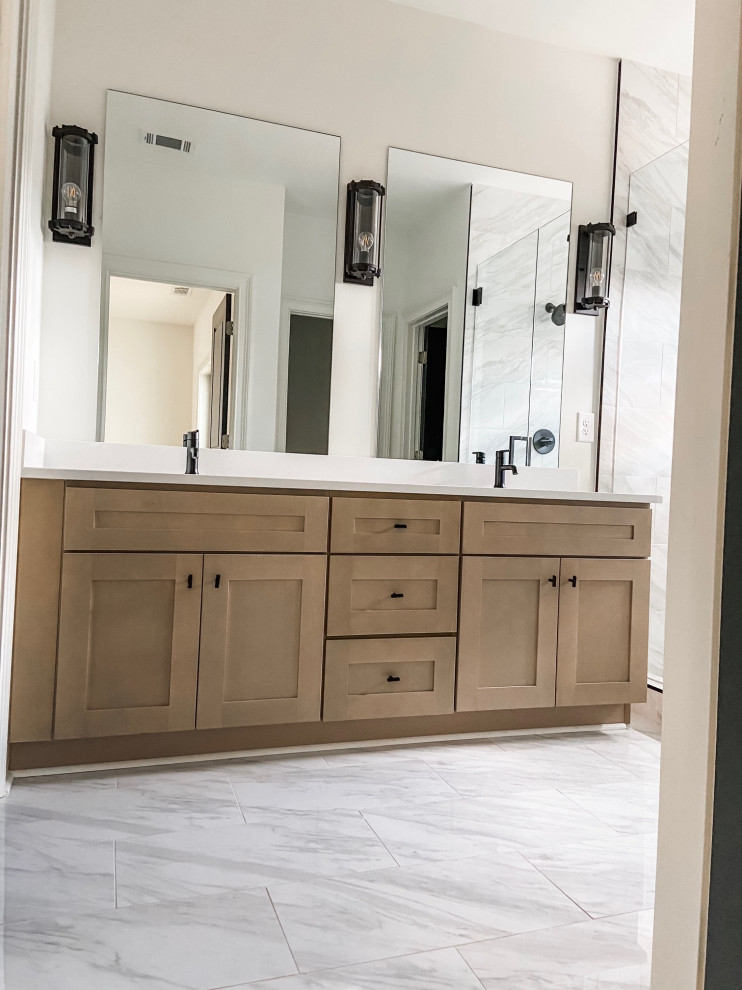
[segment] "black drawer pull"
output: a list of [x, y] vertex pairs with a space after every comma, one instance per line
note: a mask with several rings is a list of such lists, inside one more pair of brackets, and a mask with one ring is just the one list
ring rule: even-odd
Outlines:
[[187, 580], [187, 585], [188, 589], [192, 589], [193, 587], [193, 575], [189, 573]]
[[398, 676], [390, 675], [387, 678], [387, 682], [398, 682], [402, 679]]
[[395, 529], [406, 529], [408, 528], [406, 523], [395, 523], [394, 526]]
[[556, 588], [557, 584], [557, 579], [556, 575], [553, 575], [549, 580], [549, 582], [552, 586]]
[[569, 579], [569, 583], [571, 584], [573, 588], [576, 588], [577, 584], [577, 576], [574, 576]]
[[221, 581], [221, 575], [217, 574], [215, 578], [215, 589], [219, 589]]
[[394, 592], [396, 593], [391, 593], [391, 598], [394, 599], [399, 599], [404, 598], [404, 593], [398, 593]]

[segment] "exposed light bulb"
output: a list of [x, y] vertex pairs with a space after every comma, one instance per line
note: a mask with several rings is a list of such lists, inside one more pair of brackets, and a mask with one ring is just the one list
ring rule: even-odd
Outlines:
[[64, 207], [64, 213], [69, 214], [78, 215], [82, 197], [82, 193], [80, 187], [72, 182], [67, 182], [62, 187], [61, 194]]
[[360, 251], [366, 253], [370, 252], [375, 242], [375, 239], [372, 233], [367, 231], [358, 233], [358, 244]]
[[601, 294], [600, 291], [602, 284], [605, 278], [605, 271], [602, 269], [597, 267], [591, 271], [590, 276], [592, 292], [592, 295], [596, 296]]

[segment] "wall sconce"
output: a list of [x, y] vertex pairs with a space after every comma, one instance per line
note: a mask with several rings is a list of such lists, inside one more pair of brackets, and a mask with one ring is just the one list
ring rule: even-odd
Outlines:
[[94, 148], [98, 140], [97, 135], [78, 126], [66, 125], [53, 127], [52, 134], [55, 139], [52, 215], [48, 225], [53, 233], [53, 240], [90, 246], [94, 228], [91, 224], [94, 156]]
[[373, 279], [381, 275], [381, 238], [382, 204], [385, 193], [384, 186], [371, 180], [362, 180], [349, 182], [347, 194], [345, 244], [344, 281], [372, 286]]
[[609, 308], [609, 300], [607, 295], [612, 244], [615, 228], [612, 224], [603, 222], [580, 225], [578, 233], [577, 262], [575, 293], [575, 312], [597, 316], [600, 310]]

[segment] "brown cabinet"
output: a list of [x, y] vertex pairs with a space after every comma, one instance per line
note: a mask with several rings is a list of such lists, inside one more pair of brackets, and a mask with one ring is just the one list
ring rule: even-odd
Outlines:
[[204, 728], [312, 721], [320, 719], [325, 591], [325, 556], [279, 555], [206, 555], [204, 559], [204, 581], [199, 678], [197, 728]]
[[458, 680], [456, 708], [460, 711], [553, 707], [555, 703], [556, 660], [559, 592], [559, 561], [543, 558], [468, 557], [463, 559], [462, 572]]
[[646, 697], [648, 644], [649, 588], [650, 564], [649, 560], [618, 560], [562, 559], [561, 576], [556, 704], [560, 706], [642, 702]]
[[421, 634], [455, 632], [457, 619], [458, 575], [458, 557], [333, 556], [330, 560], [329, 595], [327, 631], [330, 636]]
[[319, 496], [80, 488], [71, 487], [66, 492], [64, 535], [64, 549], [68, 551], [147, 551], [228, 552], [326, 552], [329, 498]]
[[333, 503], [331, 549], [332, 553], [381, 554], [455, 554], [459, 553], [461, 506], [459, 502], [438, 500], [335, 497]]
[[336, 640], [327, 643], [323, 720], [328, 721], [447, 714], [453, 712], [455, 671], [456, 642], [454, 637], [429, 637], [423, 638]]
[[534, 556], [647, 557], [650, 552], [651, 528], [651, 512], [649, 506], [626, 507], [607, 505], [602, 506], [489, 502], [465, 502], [464, 511], [462, 553], [467, 554], [524, 555]]
[[457, 710], [470, 710], [620, 704], [644, 701], [646, 694], [650, 563], [646, 560], [465, 557], [462, 568]]
[[62, 572], [54, 736], [59, 739], [194, 729], [195, 712], [201, 591], [202, 556], [181, 554], [84, 554], [64, 554]]

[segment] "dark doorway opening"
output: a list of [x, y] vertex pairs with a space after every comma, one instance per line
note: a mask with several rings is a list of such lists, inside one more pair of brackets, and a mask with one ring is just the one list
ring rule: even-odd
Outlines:
[[443, 447], [447, 343], [447, 314], [434, 322], [425, 326], [423, 331], [421, 401], [420, 432], [420, 448], [423, 460], [439, 461], [443, 459]]

